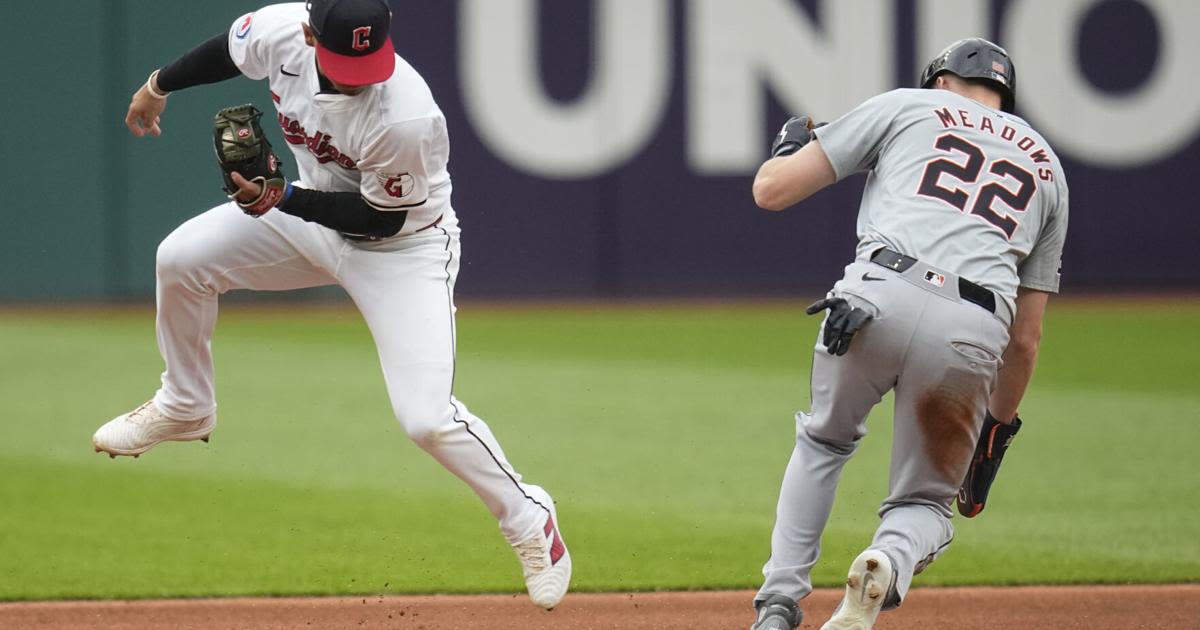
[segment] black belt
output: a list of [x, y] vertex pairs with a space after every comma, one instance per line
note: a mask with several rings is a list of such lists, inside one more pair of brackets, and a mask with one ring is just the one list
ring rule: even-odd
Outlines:
[[[977, 305], [994, 314], [996, 310], [996, 301], [995, 294], [991, 291], [959, 276], [958, 281], [959, 294], [962, 299]], [[901, 273], [905, 272], [919, 261], [915, 258], [898, 253], [885, 247], [877, 250], [871, 255], [871, 262]]]
[[[342, 237], [348, 240], [358, 242], [373, 242], [382, 240], [386, 238], [390, 238], [396, 235], [386, 236], [361, 235], [338, 232]], [[415, 231], [414, 234], [436, 227], [440, 224], [444, 217], [444, 214], [438, 216], [433, 222], [426, 226]]]
[[348, 240], [358, 242], [375, 242], [383, 239], [385, 237], [353, 234], [342, 232], [338, 232], [342, 237]]

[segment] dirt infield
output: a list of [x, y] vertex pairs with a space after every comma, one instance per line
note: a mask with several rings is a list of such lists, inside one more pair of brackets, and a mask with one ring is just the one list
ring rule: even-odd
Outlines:
[[[752, 620], [749, 607], [751, 592], [698, 592], [690, 593], [571, 594], [557, 610], [546, 612], [533, 607], [523, 595], [445, 596], [383, 596], [344, 598], [210, 599], [197, 600], [0, 603], [0, 628], [50, 630], [110, 629], [115, 630], [203, 630], [213, 629], [266, 630], [308, 628], [333, 629], [387, 628], [421, 630], [484, 628], [491, 630], [588, 630], [722, 630], [747, 628]], [[965, 630], [974, 629], [1067, 630], [1200, 629], [1200, 584], [1161, 586], [1034, 587], [915, 589], [902, 609], [882, 615], [876, 626], [877, 630]], [[840, 598], [840, 590], [819, 590], [803, 602], [806, 616], [802, 629], [818, 629]]]

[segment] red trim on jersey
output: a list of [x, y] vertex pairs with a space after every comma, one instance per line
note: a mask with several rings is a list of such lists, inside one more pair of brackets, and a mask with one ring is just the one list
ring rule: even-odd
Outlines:
[[443, 219], [444, 215], [439, 215], [435, 221], [428, 225], [415, 231], [416, 234], [423, 231], [429, 229], [436, 227], [440, 224]]
[[362, 56], [351, 56], [338, 54], [327, 49], [318, 42], [316, 46], [317, 57], [323, 74], [335, 83], [351, 86], [363, 86], [385, 81], [392, 75], [395, 65], [395, 50], [390, 36], [378, 50]]

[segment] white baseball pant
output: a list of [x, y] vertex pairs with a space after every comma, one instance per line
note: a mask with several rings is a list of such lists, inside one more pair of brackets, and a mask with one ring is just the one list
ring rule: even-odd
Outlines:
[[345, 289], [362, 314], [375, 340], [394, 414], [411, 439], [472, 488], [498, 520], [504, 537], [512, 544], [533, 534], [545, 520], [546, 507], [530, 496], [530, 488], [509, 463], [488, 426], [451, 395], [455, 368], [455, 334], [453, 290], [459, 266], [460, 248], [458, 222], [451, 211], [440, 223], [406, 237], [375, 243], [352, 243], [332, 230], [276, 210], [257, 218], [246, 216], [232, 201], [186, 221], [163, 240], [157, 251], [157, 339], [166, 367], [154, 401], [165, 414], [178, 419], [200, 418], [216, 410], [211, 340], [217, 317], [219, 295], [233, 289], [278, 291], [337, 284]]

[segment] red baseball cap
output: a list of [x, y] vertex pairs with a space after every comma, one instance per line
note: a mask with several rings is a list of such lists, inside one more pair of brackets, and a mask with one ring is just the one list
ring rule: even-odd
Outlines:
[[391, 12], [386, 0], [308, 0], [307, 5], [309, 13], [309, 24], [317, 41], [316, 53], [322, 71], [331, 81], [348, 86], [362, 86], [385, 81], [392, 75], [395, 65], [395, 50], [389, 33]]

